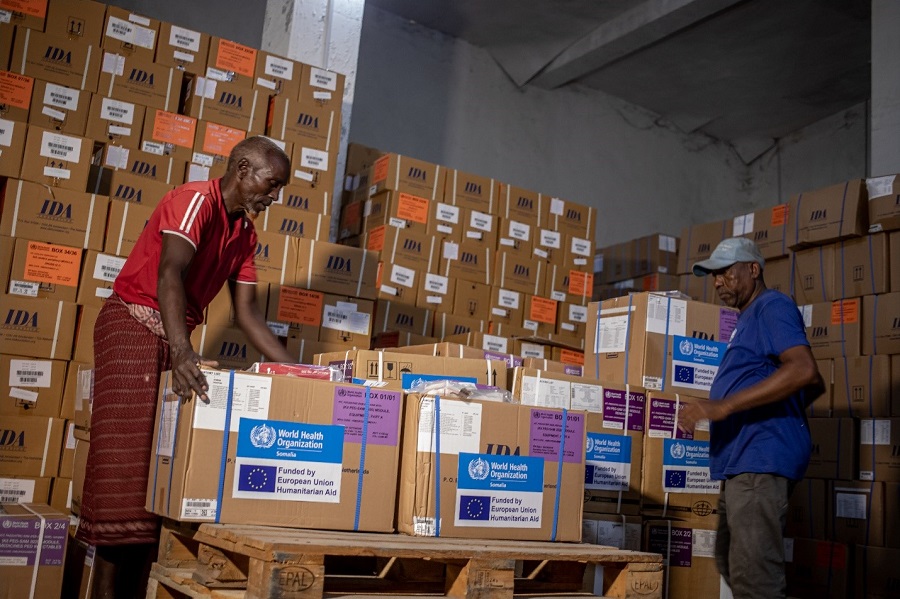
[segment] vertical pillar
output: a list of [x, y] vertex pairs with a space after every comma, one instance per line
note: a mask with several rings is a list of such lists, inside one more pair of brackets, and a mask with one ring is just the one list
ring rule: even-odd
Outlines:
[[351, 119], [364, 7], [365, 0], [267, 0], [261, 48], [309, 64], [346, 75], [345, 81], [338, 153], [335, 167], [336, 185], [332, 200], [331, 240], [335, 239], [345, 167], [347, 145]]
[[871, 67], [870, 177], [900, 173], [900, 36], [896, 35], [900, 27], [900, 3], [895, 0], [872, 0]]

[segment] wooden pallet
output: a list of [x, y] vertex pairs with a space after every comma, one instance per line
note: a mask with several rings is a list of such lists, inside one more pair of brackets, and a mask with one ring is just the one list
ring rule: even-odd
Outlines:
[[662, 595], [662, 563], [660, 555], [585, 544], [413, 537], [404, 535], [321, 531], [242, 525], [203, 524], [190, 527], [167, 521], [163, 527], [159, 557], [152, 570], [147, 599], [304, 599], [381, 597], [442, 597], [478, 599], [510, 599], [515, 596], [597, 596], [585, 590], [585, 573], [600, 572], [596, 586], [602, 588], [602, 596], [626, 599], [660, 599]]

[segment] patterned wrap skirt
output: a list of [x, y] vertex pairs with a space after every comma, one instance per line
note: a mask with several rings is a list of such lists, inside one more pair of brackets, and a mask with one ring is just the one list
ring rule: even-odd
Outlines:
[[146, 511], [145, 507], [160, 373], [169, 368], [169, 343], [152, 332], [132, 315], [127, 307], [116, 295], [106, 301], [98, 316], [94, 332], [94, 382], [90, 438], [80, 518], [76, 537], [89, 544], [105, 546], [158, 542], [160, 517]]

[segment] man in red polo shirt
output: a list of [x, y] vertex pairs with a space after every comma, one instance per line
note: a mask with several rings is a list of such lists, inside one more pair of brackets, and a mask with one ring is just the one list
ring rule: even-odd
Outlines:
[[183, 397], [196, 393], [205, 400], [208, 387], [199, 365], [217, 365], [198, 356], [190, 342], [191, 331], [203, 321], [203, 311], [227, 281], [230, 285], [236, 322], [259, 352], [276, 361], [294, 361], [268, 327], [255, 301], [256, 272], [253, 259], [258, 241], [251, 218], [268, 208], [289, 178], [290, 161], [284, 152], [269, 139], [255, 136], [239, 143], [230, 154], [225, 175], [220, 179], [185, 184], [166, 194], [153, 213], [114, 284], [112, 296], [105, 302], [96, 323], [94, 334], [95, 363], [90, 445], [77, 538], [96, 546], [95, 597], [143, 597], [159, 533], [159, 518], [144, 509], [160, 373], [171, 368], [174, 391]]

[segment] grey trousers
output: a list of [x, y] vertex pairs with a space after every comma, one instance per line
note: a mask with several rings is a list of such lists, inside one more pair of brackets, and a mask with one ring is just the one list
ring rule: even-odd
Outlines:
[[786, 585], [784, 567], [783, 533], [788, 509], [788, 500], [794, 485], [793, 481], [777, 475], [767, 474], [745, 473], [726, 480], [723, 485], [718, 504], [719, 522], [716, 540], [716, 560], [718, 569], [731, 588], [735, 599], [783, 599], [786, 595]]

